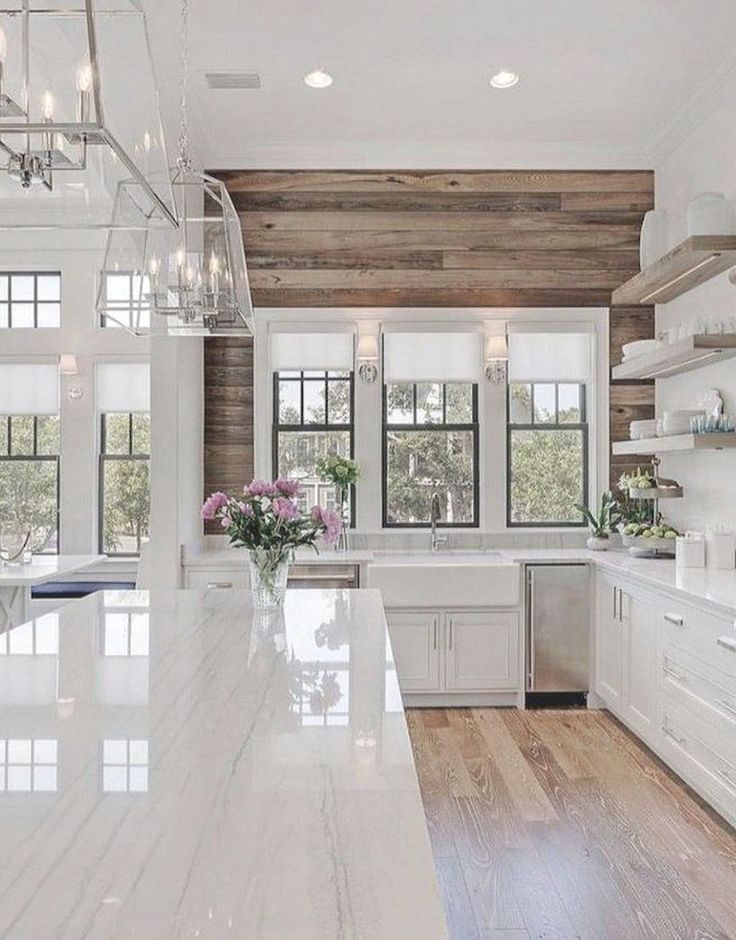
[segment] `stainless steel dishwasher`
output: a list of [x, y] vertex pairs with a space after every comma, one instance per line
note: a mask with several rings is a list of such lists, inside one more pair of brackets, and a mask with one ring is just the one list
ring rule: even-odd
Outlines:
[[527, 674], [526, 689], [528, 693], [587, 693], [589, 689], [589, 608], [589, 573], [586, 564], [535, 564], [526, 566], [526, 664]]

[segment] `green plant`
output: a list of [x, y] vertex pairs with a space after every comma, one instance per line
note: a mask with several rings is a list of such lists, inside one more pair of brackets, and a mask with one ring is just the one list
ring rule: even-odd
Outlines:
[[607, 538], [621, 519], [620, 509], [614, 496], [609, 490], [602, 494], [599, 511], [595, 515], [589, 507], [579, 504], [575, 506], [583, 516], [590, 527], [592, 535], [597, 538]]
[[331, 483], [335, 486], [336, 490], [337, 501], [343, 511], [347, 504], [349, 487], [356, 483], [360, 475], [360, 468], [357, 461], [337, 454], [328, 454], [317, 459], [315, 465], [317, 473], [321, 479]]

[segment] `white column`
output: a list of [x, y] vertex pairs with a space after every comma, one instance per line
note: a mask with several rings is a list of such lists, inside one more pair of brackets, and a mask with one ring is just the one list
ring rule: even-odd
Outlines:
[[151, 338], [151, 507], [150, 574], [152, 587], [172, 589], [181, 586], [181, 546], [201, 538], [201, 522], [199, 514], [203, 497], [203, 348], [201, 339], [190, 337], [175, 337], [160, 335]]

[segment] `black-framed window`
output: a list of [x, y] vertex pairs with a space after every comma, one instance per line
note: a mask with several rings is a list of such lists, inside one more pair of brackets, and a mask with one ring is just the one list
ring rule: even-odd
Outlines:
[[0, 272], [0, 329], [8, 328], [15, 329], [51, 328], [58, 329], [61, 325], [61, 274], [57, 272]]
[[34, 552], [54, 554], [59, 552], [59, 479], [60, 423], [57, 415], [24, 415], [0, 416], [0, 520], [14, 530], [31, 531], [31, 547]]
[[471, 383], [390, 383], [383, 386], [383, 526], [388, 527], [426, 527], [430, 525], [431, 504], [434, 493], [440, 496], [441, 514], [440, 526], [477, 527], [479, 523], [478, 387]]
[[[275, 476], [300, 480], [302, 487], [301, 508], [305, 511], [315, 504], [330, 509], [336, 509], [335, 487], [320, 480], [315, 468], [317, 458], [331, 454], [352, 458], [354, 447], [354, 374], [348, 371], [280, 371], [273, 374], [274, 418], [273, 423], [273, 467]], [[351, 517], [354, 525], [355, 493], [350, 493]]]
[[511, 383], [508, 388], [507, 493], [507, 523], [510, 527], [579, 526], [586, 525], [575, 505], [587, 502], [588, 487], [589, 439], [585, 385], [578, 383], [540, 383]]
[[103, 296], [104, 312], [100, 312], [100, 327], [108, 328], [150, 329], [150, 304], [146, 297], [150, 289], [148, 277], [135, 272], [104, 273]]
[[150, 496], [150, 415], [146, 413], [115, 413], [101, 414], [99, 481], [99, 551], [112, 556], [137, 556], [149, 536]]

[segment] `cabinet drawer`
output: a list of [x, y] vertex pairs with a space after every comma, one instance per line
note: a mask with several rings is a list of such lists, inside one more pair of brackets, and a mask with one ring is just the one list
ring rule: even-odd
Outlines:
[[194, 589], [249, 589], [249, 575], [244, 565], [243, 570], [189, 570], [187, 577], [187, 587]]
[[736, 630], [733, 622], [702, 611], [685, 604], [668, 600], [661, 602], [661, 625], [663, 645], [671, 645], [689, 653], [698, 660], [713, 666], [726, 674], [736, 678]]
[[674, 769], [680, 768], [685, 776], [690, 778], [695, 785], [714, 798], [715, 802], [725, 807], [732, 819], [736, 811], [736, 752], [728, 737], [690, 711], [685, 711], [668, 703], [663, 710], [662, 724], [663, 746]]
[[700, 716], [705, 722], [711, 722], [728, 737], [736, 741], [736, 683], [727, 675], [673, 647], [667, 645], [664, 649], [661, 666], [663, 702], [665, 706], [672, 705]]

